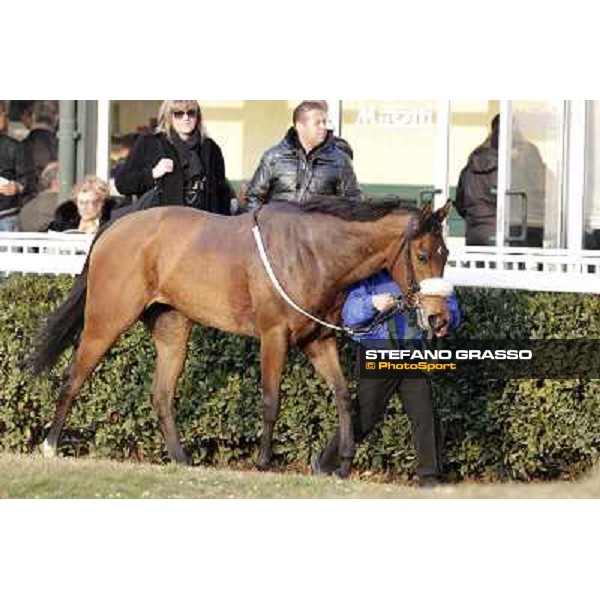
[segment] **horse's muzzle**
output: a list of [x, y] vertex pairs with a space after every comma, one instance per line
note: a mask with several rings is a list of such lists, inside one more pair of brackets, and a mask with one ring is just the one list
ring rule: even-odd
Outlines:
[[436, 337], [443, 337], [449, 334], [449, 324], [447, 319], [441, 315], [432, 315], [428, 317], [428, 321], [430, 329], [432, 330]]

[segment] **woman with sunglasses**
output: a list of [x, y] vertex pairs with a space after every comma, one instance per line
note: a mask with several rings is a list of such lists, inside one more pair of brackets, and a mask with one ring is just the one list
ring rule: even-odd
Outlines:
[[165, 100], [160, 107], [156, 133], [139, 137], [124, 165], [117, 175], [115, 183], [118, 190], [123, 195], [140, 197], [147, 194], [140, 207], [147, 208], [156, 206], [183, 205], [219, 214], [231, 215], [237, 205], [236, 195], [226, 177], [224, 161], [220, 147], [205, 134], [200, 107], [196, 100]]

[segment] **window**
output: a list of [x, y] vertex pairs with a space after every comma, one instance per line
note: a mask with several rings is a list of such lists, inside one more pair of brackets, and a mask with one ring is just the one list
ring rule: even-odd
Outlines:
[[507, 173], [507, 189], [505, 199], [505, 245], [512, 246], [566, 248], [566, 212], [564, 208], [562, 189], [565, 105], [564, 101], [524, 101], [514, 100], [512, 104], [512, 123], [510, 139], [510, 157]]
[[405, 199], [419, 200], [422, 191], [434, 189], [435, 174], [437, 101], [430, 100], [410, 101], [401, 100], [347, 101], [342, 102], [342, 121], [341, 136], [348, 141], [354, 150], [354, 167], [363, 192], [368, 196], [395, 194]]
[[588, 101], [586, 141], [585, 187], [583, 235], [584, 248], [588, 250], [600, 250], [600, 101]]

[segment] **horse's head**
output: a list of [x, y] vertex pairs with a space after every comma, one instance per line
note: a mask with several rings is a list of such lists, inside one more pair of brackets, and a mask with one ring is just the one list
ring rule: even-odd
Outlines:
[[394, 279], [401, 284], [408, 306], [417, 308], [420, 326], [438, 336], [447, 335], [450, 318], [446, 298], [452, 291], [452, 286], [442, 279], [448, 255], [448, 251], [444, 241], [442, 225], [451, 210], [452, 204], [450, 200], [446, 205], [434, 213], [430, 204], [424, 206], [419, 213], [411, 215], [412, 220], [405, 240], [401, 241], [389, 268]]

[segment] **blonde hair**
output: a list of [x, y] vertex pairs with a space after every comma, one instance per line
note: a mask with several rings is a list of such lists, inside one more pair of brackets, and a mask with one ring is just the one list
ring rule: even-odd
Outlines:
[[75, 201], [80, 193], [84, 193], [93, 192], [97, 198], [102, 200], [103, 202], [108, 198], [110, 193], [108, 184], [106, 182], [94, 175], [86, 175], [82, 180], [74, 185], [72, 189], [72, 197]]
[[159, 110], [158, 119], [157, 132], [164, 133], [170, 141], [174, 133], [173, 122], [173, 112], [178, 111], [195, 110], [197, 114], [197, 129], [202, 138], [205, 136], [201, 108], [196, 100], [164, 100]]

